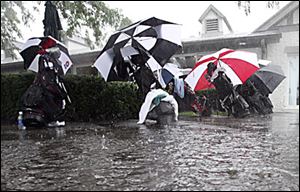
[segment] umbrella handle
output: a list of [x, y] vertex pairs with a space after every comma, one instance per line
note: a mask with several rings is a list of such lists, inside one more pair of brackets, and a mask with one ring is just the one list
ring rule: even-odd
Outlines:
[[57, 76], [58, 82], [66, 93], [67, 94], [67, 98], [69, 102], [70, 104], [71, 102], [71, 100], [68, 94], [64, 84], [61, 80], [60, 82], [61, 77], [59, 75]]
[[67, 94], [67, 97], [70, 104], [71, 102], [71, 100], [69, 96], [65, 87], [63, 83], [61, 83], [64, 90]]
[[218, 60], [217, 60], [220, 67], [221, 67], [220, 61], [219, 57]]

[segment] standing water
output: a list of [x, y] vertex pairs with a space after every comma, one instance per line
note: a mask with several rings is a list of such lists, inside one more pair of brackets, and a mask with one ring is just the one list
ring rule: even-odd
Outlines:
[[167, 190], [289, 190], [299, 190], [299, 112], [294, 113], [276, 113], [266, 116], [258, 116], [241, 119], [217, 116], [201, 119], [194, 118], [188, 119], [179, 116], [179, 122], [171, 125], [157, 125], [148, 120], [145, 125], [136, 125], [137, 120], [131, 120], [110, 126], [82, 123], [66, 123], [66, 127], [20, 130], [14, 126], [1, 125], [1, 190]]

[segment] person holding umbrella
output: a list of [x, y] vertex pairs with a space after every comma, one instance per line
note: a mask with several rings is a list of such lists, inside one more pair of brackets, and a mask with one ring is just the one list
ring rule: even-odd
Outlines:
[[235, 117], [244, 117], [250, 114], [249, 107], [249, 105], [243, 97], [236, 91], [230, 78], [226, 75], [225, 70], [223, 67], [217, 67], [213, 62], [209, 62], [207, 65], [207, 73], [205, 77], [206, 79], [214, 85], [216, 89], [218, 94], [219, 100], [223, 109], [225, 109], [228, 113], [228, 115], [232, 115], [231, 114]]
[[224, 99], [226, 96], [231, 94], [232, 92], [234, 95], [233, 90], [233, 85], [230, 78], [226, 75], [225, 70], [224, 68], [220, 67], [218, 68], [214, 63], [210, 62], [207, 66], [207, 70], [208, 72], [206, 77], [210, 83], [211, 81], [218, 91], [220, 98]]

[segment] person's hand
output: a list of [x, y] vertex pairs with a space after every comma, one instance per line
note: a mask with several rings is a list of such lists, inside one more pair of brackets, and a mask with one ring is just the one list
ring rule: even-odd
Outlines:
[[207, 74], [206, 73], [205, 77], [208, 82], [213, 82], [211, 80], [211, 76]]
[[207, 74], [206, 73], [205, 77], [208, 81], [210, 78], [211, 77]]

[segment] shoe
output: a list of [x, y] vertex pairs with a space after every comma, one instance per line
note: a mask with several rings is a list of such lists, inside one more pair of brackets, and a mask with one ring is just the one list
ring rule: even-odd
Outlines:
[[54, 121], [49, 123], [46, 125], [49, 127], [54, 127], [65, 126], [65, 121]]

